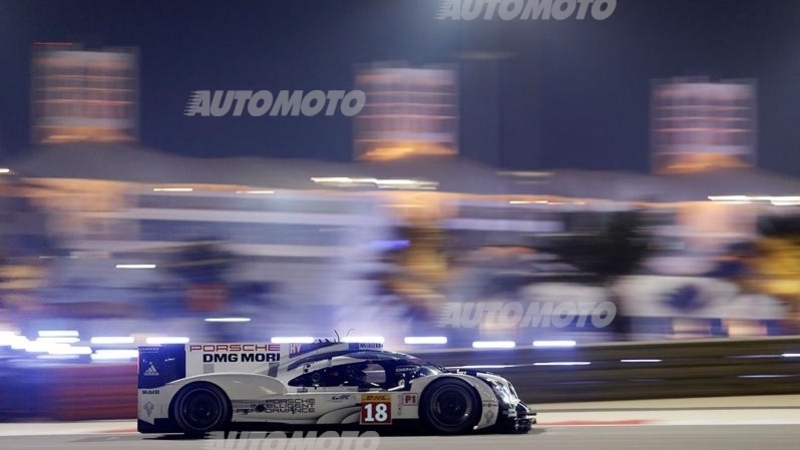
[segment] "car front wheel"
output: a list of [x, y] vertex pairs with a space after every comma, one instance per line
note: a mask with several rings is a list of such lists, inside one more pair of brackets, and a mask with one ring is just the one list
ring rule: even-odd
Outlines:
[[478, 423], [481, 416], [481, 401], [474, 388], [464, 381], [459, 379], [442, 379], [434, 382], [423, 391], [420, 403], [420, 417], [424, 425], [431, 431], [442, 434], [461, 434], [471, 431]]

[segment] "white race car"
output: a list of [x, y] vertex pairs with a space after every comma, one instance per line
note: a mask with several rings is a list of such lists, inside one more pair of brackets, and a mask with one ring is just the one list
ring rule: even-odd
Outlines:
[[535, 414], [518, 397], [511, 382], [492, 374], [444, 368], [409, 355], [384, 350], [382, 344], [329, 342], [306, 344], [171, 344], [139, 347], [138, 388], [138, 431], [150, 434], [182, 433], [197, 436], [216, 431], [269, 426], [296, 427], [380, 426], [405, 424], [420, 424], [431, 432], [439, 434], [462, 434], [477, 430], [527, 433], [535, 422]]

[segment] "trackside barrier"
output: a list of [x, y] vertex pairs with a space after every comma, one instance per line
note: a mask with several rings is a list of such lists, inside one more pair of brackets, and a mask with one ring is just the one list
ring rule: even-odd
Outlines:
[[135, 364], [83, 365], [57, 365], [16, 367], [8, 371], [14, 378], [7, 378], [0, 392], [0, 419], [9, 421], [36, 418], [44, 418], [63, 421], [130, 419], [136, 416], [137, 403], [136, 383], [137, 377]]
[[59, 420], [88, 420], [109, 419], [123, 419], [136, 417], [137, 403], [137, 378], [136, 365], [125, 364], [123, 365], [109, 365], [97, 366], [85, 365], [60, 368], [56, 384], [47, 384], [50, 388], [50, 417]]
[[[511, 380], [521, 398], [532, 405], [544, 403], [698, 397], [800, 394], [800, 338], [770, 338], [755, 340], [720, 340], [590, 345], [567, 348], [525, 348], [506, 350], [457, 350], [414, 353], [424, 359], [447, 366], [470, 366], [504, 376]], [[130, 419], [136, 417], [136, 364], [8, 367], [4, 364], [0, 368], [0, 420], [19, 420], [32, 417], [62, 420], [97, 420]]]
[[489, 371], [508, 378], [514, 385], [520, 397], [531, 404], [547, 403], [699, 397], [800, 394], [800, 338], [768, 338], [755, 340], [714, 340], [590, 345], [567, 348], [528, 348], [505, 350], [471, 350], [423, 353], [419, 356], [446, 366], [483, 366], [482, 370]]

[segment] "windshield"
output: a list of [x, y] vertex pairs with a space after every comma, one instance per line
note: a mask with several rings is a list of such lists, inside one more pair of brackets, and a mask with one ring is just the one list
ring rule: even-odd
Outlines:
[[356, 354], [347, 355], [359, 359], [391, 359], [406, 362], [408, 365], [423, 368], [431, 372], [431, 374], [437, 374], [447, 371], [446, 368], [438, 364], [424, 360], [416, 356], [410, 355], [404, 353], [385, 351], [381, 351], [377, 352], [360, 352]]

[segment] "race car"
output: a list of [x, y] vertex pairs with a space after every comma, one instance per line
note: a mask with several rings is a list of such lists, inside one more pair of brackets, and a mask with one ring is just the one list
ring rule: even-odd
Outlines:
[[385, 350], [382, 344], [327, 341], [313, 343], [291, 344], [240, 343], [172, 344], [140, 347], [138, 363], [138, 432], [145, 434], [182, 433], [189, 436], [202, 436], [212, 432], [273, 425], [309, 428], [346, 426], [365, 427], [411, 424], [435, 434], [463, 434], [477, 431], [527, 433], [535, 422], [535, 413], [519, 399], [511, 382], [494, 374], [445, 368], [406, 354]]

